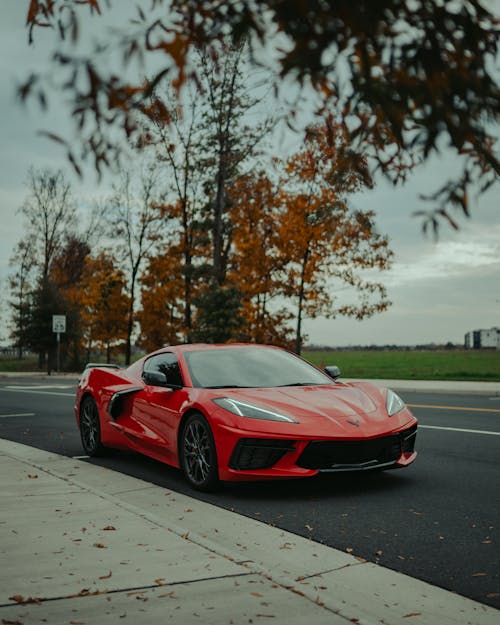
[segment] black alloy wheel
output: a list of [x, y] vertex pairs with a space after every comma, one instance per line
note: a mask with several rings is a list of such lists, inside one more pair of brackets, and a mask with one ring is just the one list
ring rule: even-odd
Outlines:
[[95, 400], [90, 396], [86, 396], [82, 402], [80, 410], [80, 432], [82, 444], [85, 451], [89, 456], [94, 457], [104, 454], [105, 447], [102, 444], [100, 423], [98, 409]]
[[215, 490], [219, 484], [216, 449], [211, 429], [206, 419], [201, 414], [197, 413], [189, 416], [182, 430], [180, 444], [181, 466], [188, 481], [196, 490], [207, 491]]

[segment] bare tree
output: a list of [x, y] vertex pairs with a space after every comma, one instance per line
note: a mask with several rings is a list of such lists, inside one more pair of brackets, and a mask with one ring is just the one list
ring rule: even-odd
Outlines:
[[244, 73], [248, 50], [244, 42], [237, 45], [224, 42], [219, 46], [218, 55], [202, 49], [199, 54], [200, 59], [201, 89], [204, 96], [203, 103], [202, 141], [200, 148], [203, 156], [201, 164], [205, 179], [205, 191], [208, 196], [208, 221], [212, 235], [212, 262], [214, 282], [219, 286], [223, 285], [226, 279], [227, 267], [232, 237], [230, 213], [232, 203], [230, 195], [231, 187], [244, 172], [245, 163], [257, 156], [263, 139], [268, 135], [274, 124], [273, 118], [266, 114], [259, 123], [250, 123], [249, 115], [261, 101], [258, 97], [251, 96], [248, 84], [249, 77]]
[[73, 199], [70, 185], [65, 179], [63, 172], [59, 170], [55, 172], [47, 169], [40, 171], [30, 168], [28, 174], [28, 185], [29, 193], [20, 209], [26, 220], [26, 227], [27, 239], [33, 247], [32, 254], [35, 262], [40, 268], [42, 281], [48, 278], [51, 264], [55, 256], [61, 248], [66, 235], [73, 226], [76, 219], [76, 207]]
[[196, 275], [195, 259], [206, 237], [200, 226], [201, 215], [204, 202], [203, 181], [200, 164], [200, 129], [201, 121], [199, 96], [198, 92], [190, 90], [182, 106], [177, 102], [176, 95], [169, 90], [161, 101], [169, 115], [158, 115], [153, 118], [147, 129], [147, 140], [149, 147], [154, 146], [156, 158], [163, 164], [161, 175], [169, 181], [169, 205], [165, 206], [165, 215], [173, 222], [178, 222], [179, 254], [182, 259], [182, 270], [184, 310], [184, 333], [188, 334], [192, 326], [192, 300], [195, 289]]
[[128, 283], [129, 304], [127, 314], [127, 330], [125, 354], [126, 364], [130, 364], [131, 356], [131, 339], [134, 329], [137, 282], [144, 263], [158, 238], [163, 225], [161, 212], [158, 208], [160, 200], [158, 195], [157, 174], [154, 167], [146, 167], [141, 173], [139, 181], [135, 183], [132, 174], [128, 171], [122, 174], [120, 182], [115, 188], [108, 214], [109, 230], [110, 235], [117, 243], [116, 252], [122, 264]]
[[33, 265], [37, 270], [37, 274], [34, 278], [33, 305], [30, 314], [28, 333], [30, 346], [39, 352], [39, 367], [45, 366], [46, 355], [52, 348], [52, 334], [50, 325], [51, 315], [57, 312], [60, 304], [56, 286], [51, 283], [51, 268], [54, 260], [63, 247], [67, 236], [76, 223], [76, 206], [73, 198], [70, 184], [66, 180], [62, 171], [40, 170], [30, 168], [28, 172], [28, 195], [19, 210], [25, 218], [25, 235], [24, 240], [33, 261]]

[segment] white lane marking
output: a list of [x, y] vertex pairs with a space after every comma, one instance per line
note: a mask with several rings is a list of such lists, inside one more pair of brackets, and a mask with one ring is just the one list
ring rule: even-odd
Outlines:
[[37, 390], [60, 389], [68, 389], [73, 388], [73, 385], [54, 385], [56, 384], [48, 385], [37, 385], [33, 384], [31, 385], [6, 385], [5, 388], [17, 390]]
[[61, 396], [74, 397], [76, 393], [71, 393], [53, 392], [41, 390], [42, 391], [34, 390], [27, 390], [20, 388], [0, 387], [0, 391], [14, 392], [18, 392], [32, 394], [54, 395]]
[[474, 407], [454, 406], [429, 405], [413, 404], [408, 404], [407, 403], [408, 407], [428, 409], [449, 410], [469, 412], [481, 412], [496, 413], [500, 413], [500, 409], [492, 408], [478, 408]]
[[440, 426], [424, 425], [420, 424], [418, 426], [419, 429], [423, 428], [450, 431], [466, 433], [481, 434], [497, 436], [500, 436], [500, 432], [488, 431], [479, 430], [473, 429], [457, 428]]
[[35, 415], [35, 413], [13, 413], [11, 414], [0, 414], [0, 418], [20, 417], [36, 416]]

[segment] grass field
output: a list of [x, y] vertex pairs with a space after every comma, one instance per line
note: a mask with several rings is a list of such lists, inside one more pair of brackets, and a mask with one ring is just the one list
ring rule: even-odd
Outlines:
[[[339, 366], [343, 377], [350, 378], [385, 379], [416, 379], [500, 381], [500, 351], [490, 350], [475, 350], [379, 351], [370, 350], [364, 351], [351, 350], [319, 351], [306, 351], [302, 354], [306, 359], [319, 366], [335, 364]], [[30, 356], [20, 360], [11, 356], [0, 356], [0, 371], [37, 371], [37, 356]]]
[[410, 351], [373, 351], [338, 350], [334, 351], [304, 351], [303, 357], [319, 366], [336, 364], [340, 368], [343, 377], [352, 378], [383, 379], [471, 380], [494, 381], [500, 381], [500, 351], [490, 350], [448, 350]]
[[32, 355], [19, 359], [13, 356], [0, 355], [0, 372], [15, 372], [36, 371], [38, 367], [38, 358], [36, 355]]

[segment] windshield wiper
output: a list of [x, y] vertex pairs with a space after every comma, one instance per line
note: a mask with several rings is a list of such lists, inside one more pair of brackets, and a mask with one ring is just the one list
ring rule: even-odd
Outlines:
[[290, 383], [278, 385], [275, 387], [285, 387], [304, 386], [316, 386], [319, 384], [315, 382], [293, 382], [295, 383]]
[[255, 388], [251, 386], [246, 386], [230, 384], [225, 384], [227, 385], [220, 385], [206, 386], [202, 388], [211, 389], [218, 389], [243, 388]]

